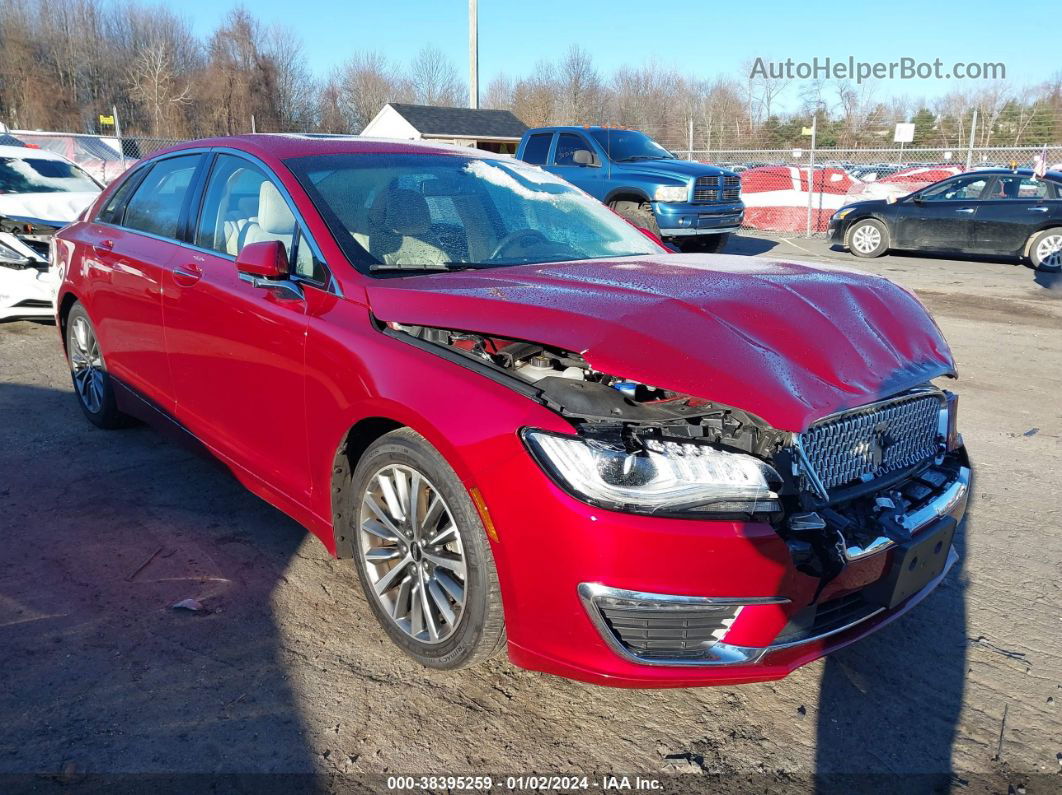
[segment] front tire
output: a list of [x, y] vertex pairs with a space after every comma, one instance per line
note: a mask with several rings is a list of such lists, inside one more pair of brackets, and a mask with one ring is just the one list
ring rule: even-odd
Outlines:
[[610, 206], [612, 210], [638, 228], [647, 230], [660, 239], [660, 228], [651, 206], [647, 204], [641, 204], [631, 201], [615, 201]]
[[357, 464], [343, 517], [353, 525], [355, 565], [370, 608], [392, 641], [410, 656], [427, 667], [456, 669], [481, 663], [495, 654], [504, 643], [505, 636], [498, 576], [482, 521], [461, 481], [442, 456], [429, 442], [411, 429], [403, 428], [384, 435], [369, 447]]
[[864, 219], [853, 224], [848, 230], [846, 237], [846, 246], [853, 255], [864, 258], [874, 258], [879, 257], [888, 251], [889, 243], [888, 229], [879, 221], [872, 219]]
[[82, 410], [90, 422], [103, 429], [115, 429], [129, 425], [129, 417], [118, 410], [111, 376], [107, 371], [105, 362], [93, 324], [82, 304], [78, 302], [71, 307], [66, 320], [66, 333], [67, 351], [75, 394]]
[[1029, 251], [1030, 262], [1036, 270], [1044, 272], [1059, 272], [1062, 268], [1062, 228], [1050, 228], [1042, 231], [1033, 236], [1030, 242]]

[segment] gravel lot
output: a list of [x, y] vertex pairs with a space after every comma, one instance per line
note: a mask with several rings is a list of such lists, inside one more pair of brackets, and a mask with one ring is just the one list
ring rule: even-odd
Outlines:
[[[398, 655], [375, 624], [346, 563], [334, 562], [301, 527], [246, 492], [224, 471], [142, 427], [116, 432], [97, 431], [84, 420], [75, 403], [54, 327], [30, 321], [0, 325], [0, 774], [35, 774], [28, 779], [0, 778], [0, 789], [90, 784], [93, 773], [317, 773], [314, 786], [357, 786], [356, 773], [614, 773], [660, 777], [676, 789], [810, 790], [810, 774], [824, 774], [832, 789], [929, 791], [1058, 792], [1062, 787], [1062, 376], [1062, 282], [1010, 263], [893, 257], [867, 262], [829, 251], [826, 242], [745, 237], [733, 241], [729, 251], [796, 260], [837, 262], [883, 274], [917, 291], [943, 327], [958, 360], [961, 427], [976, 464], [975, 495], [960, 543], [963, 560], [940, 589], [907, 617], [852, 648], [802, 669], [780, 682], [731, 688], [641, 692], [599, 688], [515, 669], [505, 660], [456, 674], [425, 671]], [[169, 609], [188, 596], [209, 607], [207, 615]], [[868, 772], [882, 775], [873, 781], [844, 775]], [[894, 774], [919, 774], [899, 783]]]

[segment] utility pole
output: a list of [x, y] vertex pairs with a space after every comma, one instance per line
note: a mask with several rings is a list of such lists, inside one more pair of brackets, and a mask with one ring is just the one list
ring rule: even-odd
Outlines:
[[112, 116], [114, 120], [114, 124], [116, 139], [117, 137], [120, 153], [121, 161], [124, 166], [125, 158], [125, 154], [121, 131], [120, 123], [115, 105], [112, 105]]
[[479, 109], [478, 68], [478, 19], [477, 0], [469, 0], [469, 107], [473, 109]]
[[811, 129], [811, 144], [809, 156], [808, 181], [808, 197], [806, 237], [810, 238], [812, 235], [812, 222], [815, 174], [814, 176], [815, 162], [815, 154], [817, 131], [817, 106], [813, 116], [813, 121]]
[[694, 124], [692, 112], [689, 118], [688, 133], [688, 160], [693, 161], [693, 148]]
[[976, 106], [973, 111], [967, 157], [966, 164], [966, 170], [968, 171], [972, 168], [973, 154], [973, 150], [974, 146], [978, 112]]

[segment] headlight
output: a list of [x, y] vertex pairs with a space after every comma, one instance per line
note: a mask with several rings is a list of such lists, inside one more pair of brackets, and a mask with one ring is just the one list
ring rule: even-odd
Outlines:
[[689, 191], [688, 186], [659, 186], [654, 193], [654, 200], [662, 202], [687, 202]]
[[848, 207], [850, 208], [843, 208], [835, 213], [833, 216], [833, 220], [842, 220], [856, 208]]
[[524, 430], [523, 437], [535, 458], [560, 485], [584, 501], [614, 509], [645, 513], [761, 513], [780, 510], [776, 489], [782, 480], [769, 465], [753, 456], [725, 451], [703, 444], [647, 440], [641, 450], [630, 452], [618, 444], [535, 430]]
[[30, 263], [29, 259], [12, 248], [0, 242], [0, 262], [19, 265], [25, 265]]

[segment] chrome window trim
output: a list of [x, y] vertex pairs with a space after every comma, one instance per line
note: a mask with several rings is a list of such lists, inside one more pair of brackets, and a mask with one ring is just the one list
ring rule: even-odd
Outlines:
[[[226, 147], [197, 147], [170, 152], [157, 158], [148, 159], [129, 170], [127, 179], [133, 178], [135, 172], [167, 159], [190, 154], [221, 153], [233, 155], [249, 161], [260, 168], [281, 194], [296, 220], [299, 228], [300, 243], [304, 240], [309, 241], [312, 252], [328, 273], [327, 281], [319, 281], [297, 274], [292, 274], [291, 281], [324, 290], [340, 298], [345, 297], [316, 241], [308, 231], [304, 219], [286, 188], [277, 182], [273, 170], [258, 158], [250, 154]], [[236, 257], [216, 250], [200, 246], [196, 243], [163, 236], [126, 226], [99, 220], [98, 213], [91, 223], [169, 243], [194, 251], [235, 262]], [[195, 209], [195, 216], [198, 221], [199, 209]], [[203, 187], [204, 196], [207, 184], [205, 180]]]

